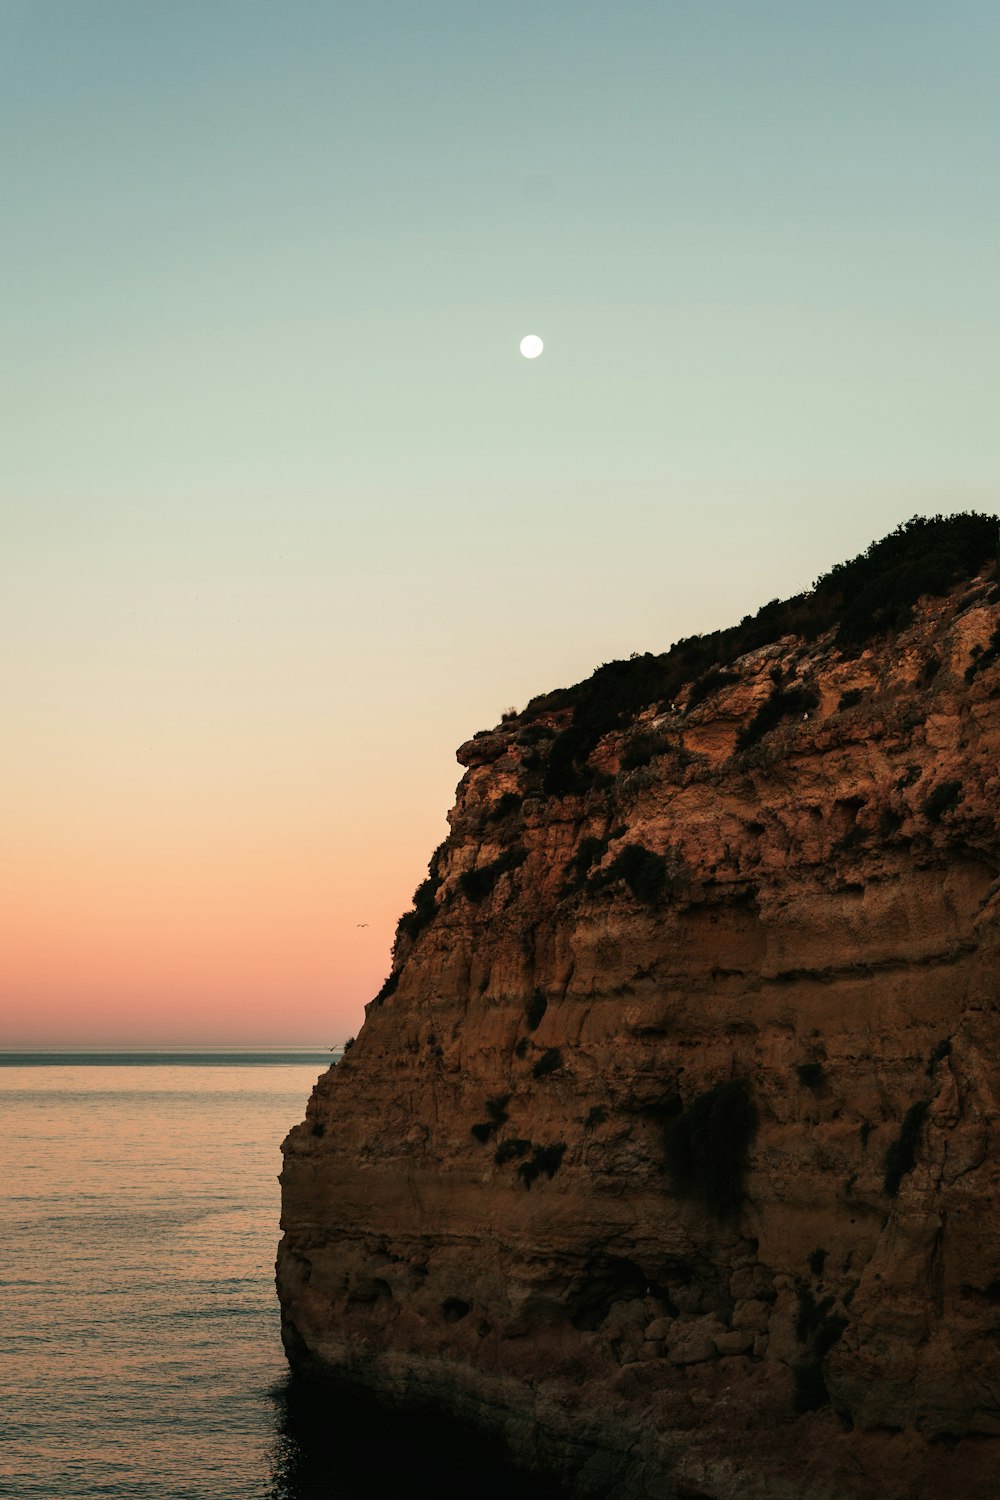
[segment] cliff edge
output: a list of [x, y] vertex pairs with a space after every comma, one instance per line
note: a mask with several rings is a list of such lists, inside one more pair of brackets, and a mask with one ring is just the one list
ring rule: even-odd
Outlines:
[[1000, 1231], [997, 1100], [1000, 1083], [1000, 615], [994, 516], [912, 521], [796, 599], [774, 603], [733, 629], [601, 669], [583, 684], [545, 696], [467, 743], [451, 828], [397, 933], [392, 971], [345, 1060], [319, 1080], [302, 1122], [286, 1138], [278, 1280], [286, 1348], [295, 1370], [399, 1408], [440, 1410], [500, 1441], [522, 1467], [554, 1476], [575, 1496], [669, 1500], [993, 1500], [1000, 1487]]

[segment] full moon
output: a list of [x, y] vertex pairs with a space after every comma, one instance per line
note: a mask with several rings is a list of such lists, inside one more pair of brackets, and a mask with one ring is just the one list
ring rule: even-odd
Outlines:
[[542, 339], [538, 336], [534, 334], [527, 334], [520, 342], [520, 351], [523, 356], [528, 359], [535, 359], [542, 353], [544, 345]]

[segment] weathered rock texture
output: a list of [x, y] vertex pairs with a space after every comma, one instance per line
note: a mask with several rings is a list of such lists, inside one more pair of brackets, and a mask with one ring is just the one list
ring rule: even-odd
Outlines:
[[[278, 1283], [292, 1365], [400, 1405], [432, 1404], [501, 1437], [519, 1463], [553, 1473], [577, 1496], [800, 1500], [986, 1500], [1000, 1493], [1000, 1209], [997, 1192], [1000, 905], [1000, 670], [988, 645], [1000, 615], [992, 568], [941, 597], [921, 600], [910, 626], [851, 657], [822, 638], [787, 637], [742, 657], [687, 710], [690, 688], [605, 733], [589, 754], [589, 785], [564, 796], [541, 795], [547, 755], [573, 710], [543, 701], [467, 743], [451, 834], [397, 939], [393, 976], [344, 1062], [324, 1076], [286, 1144]], [[734, 748], [756, 709], [792, 681], [803, 693], [749, 749]]]

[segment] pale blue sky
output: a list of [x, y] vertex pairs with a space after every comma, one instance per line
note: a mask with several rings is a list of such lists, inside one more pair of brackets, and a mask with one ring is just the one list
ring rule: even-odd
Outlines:
[[[102, 775], [109, 818], [124, 779], [138, 801], [162, 802], [180, 763], [187, 799], [210, 805], [238, 766], [248, 803], [286, 782], [327, 798], [350, 862], [355, 810], [377, 793], [385, 820], [387, 907], [403, 905], [436, 838], [457, 777], [452, 748], [509, 704], [586, 674], [599, 661], [729, 623], [776, 594], [792, 592], [916, 511], [996, 506], [1000, 216], [999, 10], [988, 3], [443, 3], [433, 0], [261, 4], [253, 0], [0, 0], [0, 256], [2, 596], [8, 740], [0, 773], [27, 803], [90, 806]], [[546, 339], [541, 360], [522, 361], [517, 342], [529, 330]]]

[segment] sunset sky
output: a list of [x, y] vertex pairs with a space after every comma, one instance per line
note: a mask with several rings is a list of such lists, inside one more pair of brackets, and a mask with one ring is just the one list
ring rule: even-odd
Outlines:
[[[540, 0], [282, 0], [0, 0], [0, 261], [2, 609], [0, 1044], [333, 1043], [354, 1032], [388, 968], [393, 927], [440, 839], [459, 775], [455, 746], [537, 692], [580, 679], [600, 662], [734, 622], [773, 596], [796, 591], [915, 512], [997, 507], [1000, 265], [1000, 9], [985, 3], [598, 3]], [[524, 361], [517, 344], [530, 331], [546, 341], [541, 359]]]

